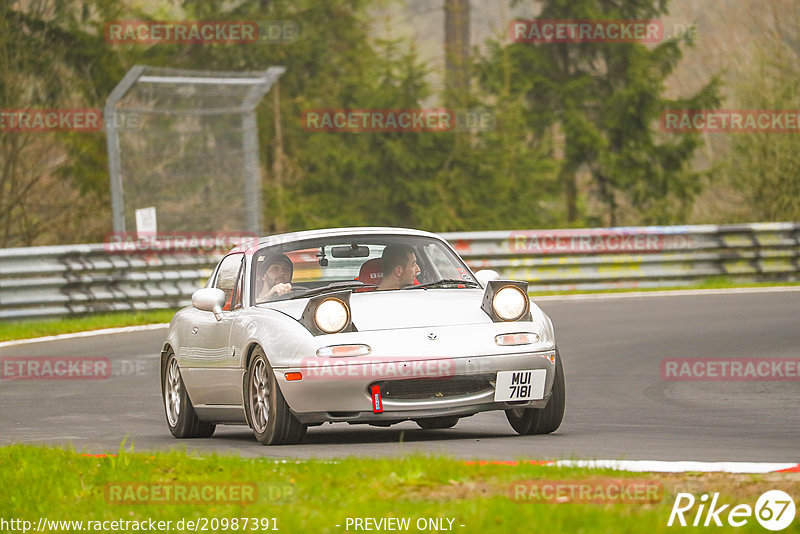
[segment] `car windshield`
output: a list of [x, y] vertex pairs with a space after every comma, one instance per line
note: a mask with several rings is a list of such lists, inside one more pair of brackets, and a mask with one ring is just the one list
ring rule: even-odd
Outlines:
[[479, 287], [478, 283], [462, 260], [447, 246], [437, 239], [415, 236], [381, 235], [356, 236], [337, 236], [299, 241], [266, 247], [253, 254], [252, 279], [251, 287], [255, 290], [255, 303], [306, 297], [327, 292], [351, 289], [355, 292], [435, 288], [458, 289]]

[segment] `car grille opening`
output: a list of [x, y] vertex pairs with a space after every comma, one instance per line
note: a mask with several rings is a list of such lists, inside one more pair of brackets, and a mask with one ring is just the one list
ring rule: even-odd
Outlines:
[[328, 412], [328, 416], [335, 418], [343, 418], [354, 417], [358, 416], [359, 412]]
[[478, 393], [493, 389], [493, 385], [489, 382], [495, 379], [495, 375], [473, 375], [471, 376], [457, 376], [441, 378], [421, 378], [390, 380], [377, 381], [370, 385], [379, 385], [382, 399], [433, 399]]

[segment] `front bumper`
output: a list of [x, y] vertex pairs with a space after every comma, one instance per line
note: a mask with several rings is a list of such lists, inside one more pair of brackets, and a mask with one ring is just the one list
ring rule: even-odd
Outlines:
[[[304, 423], [336, 422], [375, 423], [444, 416], [467, 416], [483, 411], [513, 408], [544, 408], [551, 393], [555, 371], [555, 349], [545, 351], [457, 358], [383, 359], [343, 359], [330, 366], [310, 367], [283, 367], [274, 369], [282, 394], [296, 418]], [[511, 402], [494, 402], [494, 382], [497, 371], [529, 370], [545, 369], [547, 373], [543, 398], [538, 400]], [[382, 399], [383, 413], [373, 413], [370, 386], [379, 382], [384, 390], [406, 391], [398, 397], [387, 396]], [[484, 387], [473, 387], [471, 391], [463, 391], [453, 385], [462, 382], [474, 382], [473, 377], [485, 378], [487, 382]], [[298, 372], [303, 374], [303, 380], [286, 381], [285, 374]], [[418, 383], [424, 387], [408, 388], [410, 381], [430, 381]]]

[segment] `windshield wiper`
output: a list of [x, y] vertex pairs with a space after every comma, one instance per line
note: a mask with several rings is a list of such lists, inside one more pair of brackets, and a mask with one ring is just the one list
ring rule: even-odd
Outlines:
[[334, 282], [325, 286], [309, 289], [303, 293], [296, 296], [292, 296], [291, 299], [299, 298], [303, 298], [331, 291], [359, 288], [368, 285], [358, 281], [341, 281], [337, 282]]
[[456, 279], [442, 279], [440, 280], [423, 284], [407, 286], [403, 289], [423, 289], [439, 287], [447, 285], [455, 285], [453, 284], [463, 285], [467, 287], [480, 287], [478, 283], [470, 280]]

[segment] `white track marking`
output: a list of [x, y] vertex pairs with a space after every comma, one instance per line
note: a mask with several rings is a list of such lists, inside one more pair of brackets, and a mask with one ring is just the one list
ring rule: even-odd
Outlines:
[[642, 472], [678, 473], [693, 472], [714, 472], [748, 474], [761, 474], [781, 472], [794, 473], [800, 473], [800, 463], [733, 462], [670, 461], [652, 460], [571, 460], [523, 460], [519, 461], [499, 460], [474, 460], [464, 462], [469, 465], [505, 465], [509, 466], [530, 465], [565, 467], [575, 467], [593, 469], [609, 469], [621, 471]]
[[601, 299], [679, 296], [718, 295], [763, 293], [796, 292], [800, 291], [800, 286], [768, 286], [765, 287], [714, 289], [648, 291], [613, 293], [595, 293], [564, 295], [551, 295], [541, 296], [531, 295], [530, 297], [534, 302], [545, 301], [572, 300], [594, 300]]
[[0, 348], [27, 344], [72, 339], [90, 337], [102, 335], [110, 335], [157, 330], [167, 328], [169, 323], [154, 324], [112, 328], [72, 333], [55, 335], [36, 338], [0, 342]]
[[559, 460], [554, 462], [554, 465], [566, 467], [580, 467], [638, 472], [658, 472], [673, 473], [696, 472], [714, 472], [760, 474], [800, 468], [800, 464], [794, 463], [731, 462], [666, 461], [650, 460]]

